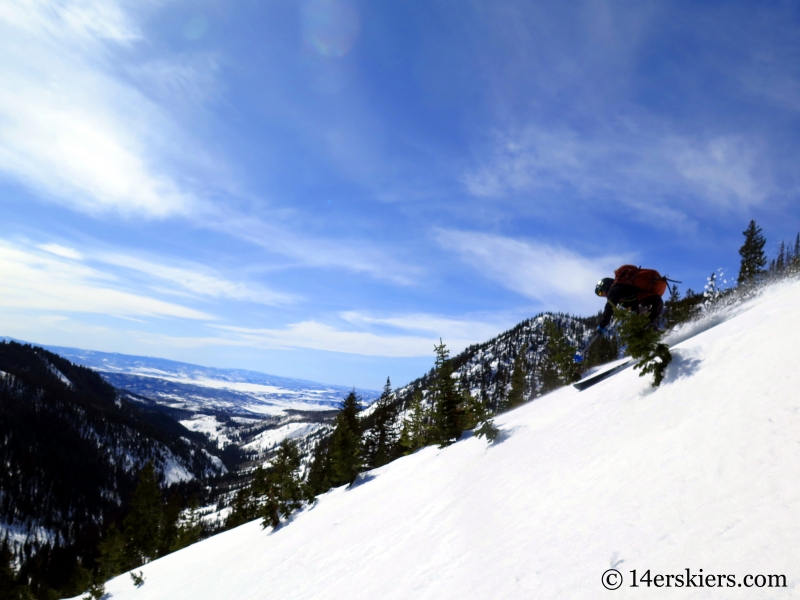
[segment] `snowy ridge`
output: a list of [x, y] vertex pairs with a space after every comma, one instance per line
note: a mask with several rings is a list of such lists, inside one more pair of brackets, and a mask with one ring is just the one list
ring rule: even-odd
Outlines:
[[371, 472], [359, 486], [334, 489], [277, 531], [263, 531], [259, 522], [249, 523], [141, 567], [147, 582], [137, 590], [125, 574], [106, 584], [114, 600], [212, 600], [272, 596], [284, 599], [462, 599], [595, 598], [610, 594], [601, 586], [601, 574], [616, 567], [626, 579], [614, 598], [671, 597], [716, 598], [707, 587], [665, 591], [630, 587], [630, 570], [642, 572], [730, 574], [740, 583], [747, 574], [785, 574], [787, 587], [755, 590], [735, 586], [717, 594], [726, 598], [797, 598], [800, 591], [800, 492], [800, 373], [796, 340], [800, 338], [800, 283], [773, 288], [736, 316], [678, 345], [664, 384], [656, 390], [630, 369], [582, 393], [568, 386], [496, 418], [502, 437], [493, 445], [469, 436], [442, 450], [432, 446]]

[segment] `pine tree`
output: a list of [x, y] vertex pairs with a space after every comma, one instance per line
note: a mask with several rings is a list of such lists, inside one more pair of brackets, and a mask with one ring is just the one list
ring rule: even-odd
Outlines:
[[0, 546], [0, 600], [33, 600], [34, 596], [30, 588], [19, 581], [13, 567], [14, 556], [10, 550], [7, 537]]
[[766, 240], [762, 234], [761, 228], [757, 226], [754, 220], [751, 220], [748, 227], [743, 233], [745, 237], [745, 241], [739, 251], [741, 258], [741, 262], [739, 274], [737, 281], [739, 285], [747, 285], [758, 282], [758, 281], [764, 273], [764, 268], [768, 262], [764, 250]]
[[393, 403], [394, 396], [392, 392], [390, 379], [388, 377], [381, 396], [376, 402], [373, 418], [374, 425], [369, 431], [366, 437], [364, 451], [366, 465], [370, 468], [376, 468], [384, 465], [391, 461], [395, 453], [395, 446], [397, 442], [395, 428], [395, 422], [397, 418], [397, 410]]
[[480, 398], [473, 395], [465, 387], [462, 404], [466, 407], [464, 417], [464, 427], [467, 429], [473, 429], [476, 437], [484, 437], [491, 442], [495, 440], [499, 432], [491, 417], [491, 412], [486, 404]]
[[204, 527], [199, 514], [198, 509], [199, 505], [195, 496], [189, 501], [189, 511], [183, 522], [179, 522], [177, 528], [177, 535], [173, 544], [169, 549], [169, 552], [173, 552], [198, 542], [202, 538], [204, 531]]
[[423, 404], [422, 392], [418, 390], [414, 392], [409, 408], [409, 416], [404, 422], [401, 434], [400, 444], [403, 449], [404, 454], [408, 454], [412, 453], [428, 444], [430, 440], [430, 428], [428, 424], [429, 416]]
[[156, 478], [155, 470], [152, 460], [145, 465], [140, 475], [138, 484], [131, 499], [131, 508], [123, 523], [127, 547], [131, 551], [133, 560], [140, 564], [145, 563], [157, 557], [161, 539], [161, 530], [163, 519], [163, 503], [161, 491]]
[[453, 378], [453, 368], [449, 356], [449, 352], [445, 345], [440, 338], [440, 344], [435, 346], [436, 358], [431, 392], [431, 396], [433, 408], [435, 441], [442, 447], [457, 441], [463, 430], [461, 420], [461, 398], [456, 390]]
[[776, 259], [776, 265], [775, 270], [777, 275], [782, 275], [786, 268], [787, 264], [786, 247], [785, 243], [782, 240], [779, 246], [779, 251], [778, 256]]
[[329, 447], [326, 440], [320, 440], [315, 447], [313, 456], [306, 484], [306, 500], [311, 501], [317, 496], [328, 491], [331, 487], [330, 476], [331, 471]]
[[511, 386], [505, 408], [510, 409], [516, 408], [526, 401], [527, 393], [527, 373], [524, 352], [520, 351], [517, 356], [514, 362], [511, 378]]
[[[252, 484], [237, 491], [232, 506], [232, 510], [225, 522], [225, 529], [231, 529], [253, 520], [257, 517], [257, 513], [258, 507], [253, 497]], [[254, 473], [254, 481], [260, 473], [263, 478], [263, 467], [259, 466]]]
[[99, 557], [97, 560], [97, 577], [99, 581], [106, 581], [119, 574], [124, 572], [133, 566], [129, 557], [129, 553], [126, 548], [126, 542], [123, 533], [117, 528], [116, 524], [112, 523], [101, 540], [98, 546], [99, 552]]
[[562, 328], [552, 319], [547, 319], [544, 323], [543, 329], [547, 340], [546, 347], [546, 356], [542, 374], [543, 388], [541, 393], [545, 393], [578, 380], [580, 376], [580, 369], [574, 362], [573, 358], [575, 350], [568, 340]]
[[262, 526], [266, 528], [267, 526], [278, 527], [282, 518], [288, 517], [302, 506], [303, 495], [303, 487], [298, 472], [301, 464], [300, 453], [294, 440], [286, 439], [281, 444], [277, 454], [266, 473], [266, 481], [265, 498], [261, 508], [260, 513], [263, 518]]
[[177, 544], [179, 533], [179, 524], [182, 508], [182, 500], [180, 496], [177, 492], [173, 492], [170, 496], [163, 508], [163, 517], [161, 529], [161, 537], [158, 555], [162, 556], [175, 550]]
[[672, 356], [667, 345], [660, 341], [664, 333], [653, 327], [649, 327], [649, 316], [645, 314], [639, 314], [621, 307], [615, 307], [614, 312], [616, 323], [616, 328], [622, 343], [626, 348], [626, 353], [638, 362], [634, 365], [634, 370], [641, 370], [640, 377], [650, 373], [654, 375], [653, 387], [658, 387], [663, 379], [666, 368], [672, 360]]
[[786, 265], [787, 272], [792, 275], [795, 274], [800, 273], [800, 233], [798, 233], [796, 239], [793, 249], [791, 246], [787, 248]]
[[362, 432], [358, 414], [360, 410], [360, 404], [354, 390], [345, 399], [342, 404], [340, 413], [336, 416], [336, 427], [332, 436], [330, 450], [331, 470], [330, 479], [332, 486], [339, 486], [352, 483], [362, 469], [363, 461], [361, 450], [361, 440]]

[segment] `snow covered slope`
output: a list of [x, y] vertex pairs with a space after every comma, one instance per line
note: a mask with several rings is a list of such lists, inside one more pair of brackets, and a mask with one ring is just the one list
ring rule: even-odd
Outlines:
[[[278, 531], [262, 530], [259, 522], [249, 523], [142, 567], [146, 583], [137, 590], [126, 573], [105, 586], [113, 600], [330, 599], [455, 599], [460, 600], [553, 598], [800, 598], [800, 283], [775, 287], [733, 317], [677, 345], [665, 383], [655, 391], [631, 369], [581, 393], [568, 386], [495, 419], [503, 433], [495, 445], [470, 437], [442, 450], [431, 446], [370, 473], [357, 486], [332, 490]], [[684, 589], [631, 587], [631, 572], [683, 576]], [[785, 575], [786, 587], [753, 589], [738, 586], [749, 575]], [[625, 580], [616, 592], [605, 591], [600, 578], [610, 568], [617, 568]], [[727, 589], [709, 589], [707, 575]], [[678, 578], [653, 580], [676, 587]], [[694, 584], [687, 588], [687, 568]]]

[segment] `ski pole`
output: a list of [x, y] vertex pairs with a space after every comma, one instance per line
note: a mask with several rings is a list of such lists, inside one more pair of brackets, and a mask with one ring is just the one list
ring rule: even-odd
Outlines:
[[580, 363], [583, 361], [585, 353], [587, 352], [589, 348], [602, 334], [598, 331], [592, 336], [583, 349], [578, 352], [574, 355], [573, 359], [575, 363]]

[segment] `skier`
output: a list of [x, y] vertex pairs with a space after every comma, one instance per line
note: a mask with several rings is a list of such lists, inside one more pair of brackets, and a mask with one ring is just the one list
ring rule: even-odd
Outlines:
[[605, 334], [613, 316], [613, 310], [615, 306], [620, 305], [627, 309], [636, 311], [640, 314], [648, 314], [650, 321], [647, 327], [655, 327], [655, 323], [663, 311], [664, 304], [661, 297], [667, 288], [667, 279], [654, 270], [641, 268], [630, 265], [624, 265], [615, 271], [615, 278], [605, 278], [600, 280], [595, 289], [595, 295], [606, 298], [607, 302], [597, 331], [600, 335]]

